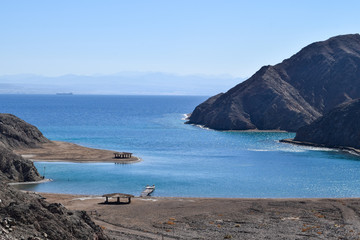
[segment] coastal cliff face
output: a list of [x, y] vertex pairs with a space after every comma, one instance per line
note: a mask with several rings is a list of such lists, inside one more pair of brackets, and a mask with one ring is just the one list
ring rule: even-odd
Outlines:
[[45, 138], [41, 132], [34, 126], [11, 114], [5, 114], [1, 113], [0, 116], [0, 145], [11, 149], [15, 148], [24, 147], [36, 147], [40, 143], [44, 143], [51, 141]]
[[319, 145], [326, 147], [350, 147], [360, 149], [360, 98], [352, 101], [342, 104], [332, 110], [309, 125], [303, 127], [298, 130], [294, 139], [294, 141], [300, 142], [304, 142]]
[[20, 182], [33, 181], [37, 181], [42, 179], [34, 165], [31, 161], [26, 160], [20, 156], [14, 153], [10, 150], [0, 145], [0, 182], [9, 182], [13, 181]]
[[4, 181], [33, 181], [42, 180], [38, 172], [32, 162], [24, 159], [20, 156], [12, 152], [15, 148], [24, 147], [35, 147], [42, 143], [50, 142], [36, 127], [11, 114], [0, 114], [0, 179]]
[[226, 92], [212, 97], [195, 108], [187, 123], [203, 125], [216, 130], [246, 130], [250, 129], [295, 131], [313, 121], [337, 105], [360, 97], [360, 34], [336, 36], [325, 41], [312, 43], [290, 58], [274, 66], [264, 66], [249, 79]]
[[42, 180], [38, 172], [32, 162], [24, 159], [20, 156], [12, 152], [15, 148], [26, 147], [35, 147], [42, 143], [50, 142], [36, 127], [11, 114], [0, 114], [0, 179], [4, 181], [33, 181]]
[[70, 211], [59, 204], [50, 204], [43, 200], [38, 194], [26, 193], [17, 190], [7, 184], [8, 182], [17, 181], [34, 181], [42, 179], [32, 162], [21, 157], [13, 152], [14, 149], [21, 147], [36, 147], [41, 143], [49, 142], [37, 128], [14, 116], [9, 114], [0, 114], [0, 240], [31, 239], [109, 239], [104, 234], [101, 228], [93, 223], [89, 217], [85, 212]]

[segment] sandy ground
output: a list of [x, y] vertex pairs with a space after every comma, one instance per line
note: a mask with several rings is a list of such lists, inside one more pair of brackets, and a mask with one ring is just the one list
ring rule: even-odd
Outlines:
[[181, 198], [164, 198], [160, 197], [140, 198], [133, 198], [131, 204], [109, 205], [102, 204], [105, 199], [99, 196], [87, 196], [39, 193], [50, 202], [58, 202], [70, 209], [87, 211], [94, 221], [103, 228], [112, 239], [360, 239], [360, 199], [229, 199]]
[[84, 147], [76, 144], [65, 142], [55, 141], [51, 141], [53, 142], [43, 144], [36, 148], [26, 148], [18, 149], [14, 152], [21, 155], [25, 158], [34, 161], [54, 161], [82, 162], [103, 162], [126, 163], [132, 163], [137, 162], [142, 160], [134, 156], [128, 159], [114, 159], [114, 151], [90, 148]]

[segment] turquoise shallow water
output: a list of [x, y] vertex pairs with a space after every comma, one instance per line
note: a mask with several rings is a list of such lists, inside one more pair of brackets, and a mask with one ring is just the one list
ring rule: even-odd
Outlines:
[[68, 96], [32, 95], [0, 95], [0, 111], [14, 114], [35, 125], [50, 139], [77, 143], [85, 146], [131, 152], [144, 159], [140, 163], [124, 165], [105, 163], [51, 163], [39, 162], [35, 164], [41, 174], [55, 181], [47, 183], [25, 186], [30, 190], [45, 192], [89, 194], [100, 194], [114, 192], [122, 192], [138, 195], [146, 184], [156, 184], [155, 196], [222, 197], [360, 197], [360, 158], [341, 152], [279, 143], [278, 139], [294, 137], [293, 133], [222, 132], [202, 129], [194, 126], [184, 124], [183, 114], [191, 112], [195, 106], [203, 101], [207, 97], [191, 96]]

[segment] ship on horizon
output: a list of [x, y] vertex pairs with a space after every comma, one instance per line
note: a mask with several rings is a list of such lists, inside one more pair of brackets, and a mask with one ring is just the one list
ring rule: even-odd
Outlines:
[[56, 95], [73, 95], [73, 93], [71, 92], [59, 92], [61, 93], [56, 93]]

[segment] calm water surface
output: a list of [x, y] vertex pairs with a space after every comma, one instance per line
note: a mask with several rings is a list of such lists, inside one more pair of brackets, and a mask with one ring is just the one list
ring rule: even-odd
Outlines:
[[294, 137], [294, 133], [272, 133], [222, 132], [202, 129], [194, 126], [184, 124], [183, 114], [191, 112], [196, 105], [204, 101], [207, 97], [193, 96], [67, 96], [34, 95], [0, 95], [0, 111], [14, 114], [38, 127], [48, 139], [72, 142], [90, 147], [132, 152], [144, 160], [140, 163], [124, 165], [105, 163], [51, 163], [39, 162], [35, 164], [41, 174], [55, 181], [47, 183], [27, 186], [27, 189], [44, 192], [88, 194], [101, 194], [115, 192], [122, 192], [138, 195], [146, 184], [156, 184], [155, 196], [220, 197], [360, 197], [360, 162], [358, 157], [336, 151], [278, 143], [279, 139]]

